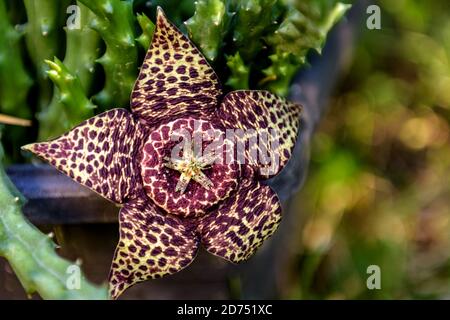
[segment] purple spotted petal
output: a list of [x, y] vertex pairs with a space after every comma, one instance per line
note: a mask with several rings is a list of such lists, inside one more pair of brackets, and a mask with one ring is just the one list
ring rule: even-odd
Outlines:
[[200, 115], [204, 117], [211, 116], [218, 103], [218, 98], [221, 94], [221, 90], [217, 76], [204, 57], [188, 38], [184, 35], [171, 23], [167, 20], [162, 10], [158, 8], [156, 26], [151, 45], [147, 53], [131, 96], [131, 107], [133, 112], [151, 124], [155, 124], [162, 120], [179, 116], [187, 113]]
[[188, 266], [195, 257], [199, 243], [198, 237], [186, 221], [171, 215], [163, 214], [145, 200], [138, 199], [124, 205], [120, 212], [120, 239], [114, 255], [109, 278], [111, 297], [115, 299], [127, 288], [139, 282], [175, 273]]
[[243, 180], [236, 194], [227, 199], [215, 210], [204, 216], [199, 219], [198, 229], [202, 243], [209, 252], [235, 263], [248, 259], [265, 240], [272, 235], [277, 228], [281, 220], [281, 207], [277, 196], [271, 188], [253, 180]]
[[[258, 138], [258, 143], [246, 148], [245, 156], [246, 162], [260, 170], [256, 170], [262, 178], [269, 178], [279, 173], [290, 158], [297, 137], [299, 126], [301, 110], [301, 106], [294, 104], [267, 91], [258, 91], [241, 90], [228, 93], [222, 102], [218, 111], [218, 116], [222, 121], [223, 126], [228, 129], [233, 128], [243, 129], [243, 135], [238, 136], [248, 142], [251, 136], [256, 134]], [[251, 129], [255, 129], [252, 133]]]
[[23, 149], [29, 150], [61, 171], [79, 183], [87, 187], [113, 202], [122, 203], [128, 198], [132, 198], [135, 191], [142, 188], [139, 170], [135, 160], [141, 146], [144, 134], [139, 123], [135, 121], [130, 113], [123, 109], [113, 109], [85, 121], [67, 133], [56, 139], [48, 142], [36, 143], [24, 146]]

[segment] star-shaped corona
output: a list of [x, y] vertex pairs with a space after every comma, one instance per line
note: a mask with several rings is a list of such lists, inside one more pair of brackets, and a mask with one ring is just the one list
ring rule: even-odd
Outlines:
[[[162, 10], [158, 8], [155, 32], [131, 95], [131, 112], [124, 109], [112, 109], [87, 120], [60, 137], [48, 142], [33, 143], [24, 147], [79, 183], [120, 206], [119, 217], [119, 239], [109, 274], [110, 294], [115, 299], [126, 289], [139, 282], [175, 273], [189, 265], [194, 259], [201, 243], [208, 252], [234, 263], [241, 262], [252, 256], [258, 247], [275, 231], [281, 220], [281, 208], [277, 195], [264, 181], [280, 172], [289, 159], [297, 137], [301, 107], [266, 91], [238, 90], [223, 95], [217, 76], [204, 57], [188, 38], [167, 20]], [[176, 158], [172, 153], [182, 139], [173, 139], [180, 129], [192, 136], [201, 135], [201, 149], [205, 150], [214, 141], [216, 151], [197, 153], [187, 148]], [[270, 148], [268, 143], [253, 145], [249, 143], [256, 132], [277, 132], [278, 142]], [[238, 130], [236, 141], [247, 147], [242, 154], [244, 161], [238, 161], [233, 150], [226, 147], [234, 144], [226, 133], [229, 129]], [[263, 150], [269, 150], [268, 159], [277, 159], [276, 165], [267, 170], [267, 163], [260, 163], [253, 155]]]
[[195, 157], [192, 148], [189, 148], [187, 154], [181, 159], [172, 159], [168, 157], [165, 158], [166, 161], [165, 166], [169, 168], [173, 169], [177, 171], [181, 174], [175, 189], [176, 192], [184, 193], [191, 179], [200, 184], [204, 188], [208, 190], [214, 185], [212, 181], [201, 171], [204, 169], [208, 169], [214, 162], [216, 158], [212, 156], [206, 156]]

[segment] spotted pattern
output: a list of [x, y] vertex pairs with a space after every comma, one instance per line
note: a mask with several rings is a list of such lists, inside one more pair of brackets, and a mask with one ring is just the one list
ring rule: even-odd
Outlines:
[[156, 29], [149, 49], [147, 53], [131, 96], [131, 107], [134, 113], [145, 119], [152, 125], [162, 120], [176, 117], [185, 114], [196, 114], [204, 117], [212, 114], [218, 104], [218, 98], [221, 94], [221, 88], [217, 76], [204, 57], [188, 38], [184, 35], [171, 23], [167, 20], [162, 10], [159, 9], [157, 15]]
[[[237, 91], [229, 93], [218, 106], [221, 90], [217, 76], [196, 47], [167, 20], [162, 11], [158, 9], [155, 34], [131, 96], [131, 113], [123, 109], [114, 109], [87, 120], [66, 134], [52, 141], [32, 144], [24, 147], [50, 163], [62, 172], [108, 199], [123, 206], [120, 212], [120, 237], [110, 272], [111, 297], [116, 298], [129, 287], [138, 282], [174, 273], [185, 267], [194, 259], [200, 240], [209, 252], [233, 262], [239, 262], [250, 257], [266, 238], [274, 232], [281, 220], [281, 208], [276, 194], [268, 187], [257, 181], [277, 174], [290, 157], [297, 133], [301, 108], [265, 91]], [[269, 173], [251, 157], [254, 148], [244, 155], [248, 163], [238, 165], [232, 161], [241, 160], [226, 154], [221, 158], [231, 160], [231, 164], [213, 163], [210, 168], [201, 168], [205, 175], [213, 183], [209, 192], [196, 181], [190, 181], [184, 193], [175, 192], [180, 173], [164, 164], [164, 159], [177, 141], [170, 140], [171, 132], [181, 127], [186, 128], [193, 136], [197, 132], [206, 133], [211, 128], [224, 134], [225, 129], [253, 129], [257, 132], [273, 129], [278, 130], [282, 142], [270, 156], [279, 158], [279, 166]], [[238, 139], [245, 142], [252, 138], [248, 132]], [[195, 127], [194, 119], [199, 119], [200, 126]], [[206, 164], [212, 159], [204, 158]], [[226, 145], [231, 141], [224, 139]]]
[[81, 184], [87, 187], [113, 202], [122, 203], [134, 195], [136, 189], [142, 188], [139, 167], [135, 160], [146, 135], [144, 129], [126, 109], [113, 109], [85, 121], [57, 139], [47, 142], [36, 143], [24, 146], [23, 149], [28, 150], [45, 160], [62, 172]]
[[[265, 179], [269, 178], [278, 174], [290, 158], [297, 137], [302, 107], [296, 104], [291, 103], [267, 91], [258, 91], [240, 90], [228, 93], [224, 98], [218, 110], [218, 116], [221, 120], [224, 127], [243, 129], [243, 134], [239, 137], [246, 142], [245, 155], [246, 163], [251, 164], [258, 169], [259, 176]], [[258, 143], [249, 143], [253, 136], [258, 138]], [[275, 134], [272, 139], [272, 132]]]
[[202, 243], [209, 252], [235, 263], [248, 259], [265, 240], [272, 235], [277, 228], [281, 220], [281, 207], [277, 196], [273, 190], [268, 186], [263, 185], [254, 180], [246, 179], [241, 182], [237, 193], [223, 201], [217, 209], [205, 216], [200, 218], [197, 229], [201, 237]]
[[150, 279], [159, 278], [165, 275], [172, 274], [188, 266], [193, 260], [197, 252], [199, 241], [193, 227], [189, 225], [188, 220], [183, 220], [169, 214], [164, 214], [148, 201], [137, 199], [124, 205], [119, 214], [120, 232], [120, 238], [114, 256], [109, 277], [111, 297], [115, 299], [126, 289], [136, 283]]
[[[193, 217], [205, 214], [208, 208], [229, 196], [231, 192], [237, 188], [240, 168], [232, 158], [229, 164], [226, 160], [226, 152], [230, 150], [225, 147], [224, 133], [207, 121], [190, 118], [182, 118], [162, 125], [153, 131], [142, 149], [142, 157], [141, 173], [145, 190], [147, 194], [155, 203], [166, 211], [184, 217]], [[186, 142], [192, 147], [197, 139], [202, 142], [199, 156], [215, 153], [220, 161], [213, 162], [208, 169], [202, 171], [214, 185], [208, 190], [195, 181], [190, 181], [184, 193], [175, 190], [181, 173], [166, 166], [167, 158], [171, 158], [173, 150], [180, 150], [180, 152], [175, 152], [175, 156], [181, 156]]]

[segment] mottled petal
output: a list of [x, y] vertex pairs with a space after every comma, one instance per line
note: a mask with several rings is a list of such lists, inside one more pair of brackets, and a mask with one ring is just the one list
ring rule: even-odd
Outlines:
[[204, 57], [188, 38], [184, 35], [170, 22], [166, 18], [162, 10], [158, 8], [156, 28], [151, 45], [147, 53], [131, 96], [131, 107], [133, 112], [146, 120], [152, 125], [164, 119], [176, 117], [183, 114], [211, 115], [217, 106], [218, 98], [221, 94], [220, 84], [217, 76]]
[[24, 150], [29, 150], [61, 171], [79, 183], [89, 188], [104, 197], [116, 203], [123, 203], [127, 198], [131, 198], [136, 190], [142, 187], [138, 165], [134, 163], [143, 141], [144, 132], [141, 125], [135, 121], [131, 113], [124, 109], [113, 109], [85, 121], [67, 133], [52, 141], [30, 144], [23, 147]]
[[136, 283], [170, 274], [176, 273], [190, 264], [195, 257], [199, 244], [198, 236], [193, 231], [186, 221], [170, 215], [164, 214], [149, 203], [144, 200], [137, 199], [124, 205], [119, 214], [120, 234], [120, 239], [114, 255], [109, 277], [111, 297], [115, 299], [125, 290]]
[[[301, 110], [301, 106], [290, 102], [267, 91], [258, 91], [241, 90], [231, 92], [226, 95], [218, 111], [218, 115], [221, 120], [224, 127], [228, 129], [242, 129], [244, 134], [236, 136], [248, 144], [245, 149], [245, 162], [254, 166], [258, 174], [263, 178], [269, 178], [279, 173], [290, 158], [297, 137], [299, 126]], [[252, 140], [259, 141], [252, 144]], [[251, 139], [256, 136], [258, 140]]]
[[216, 210], [209, 213], [199, 219], [198, 229], [202, 243], [209, 252], [235, 263], [248, 259], [265, 240], [272, 235], [280, 223], [281, 217], [281, 207], [277, 196], [273, 190], [268, 186], [260, 184], [260, 182], [246, 179], [242, 181], [240, 186], [236, 194], [231, 196], [223, 202]]

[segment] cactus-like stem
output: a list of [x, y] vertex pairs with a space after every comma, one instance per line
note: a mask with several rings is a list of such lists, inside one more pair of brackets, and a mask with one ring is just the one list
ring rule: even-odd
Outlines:
[[198, 45], [203, 53], [209, 61], [215, 61], [224, 43], [224, 39], [229, 32], [231, 19], [235, 13], [229, 11], [229, 8], [223, 0], [199, 0], [195, 2], [195, 15], [185, 22], [190, 37], [196, 45]]
[[4, 113], [20, 117], [27, 118], [31, 118], [31, 111], [27, 104], [27, 95], [32, 84], [32, 81], [25, 69], [20, 50], [20, 40], [22, 36], [9, 22], [5, 2], [4, 0], [0, 0], [0, 33], [0, 111]]
[[142, 47], [145, 51], [149, 48], [153, 35], [155, 29], [155, 25], [145, 14], [141, 14], [137, 13], [137, 19], [139, 24], [142, 31], [142, 33], [136, 40]]
[[278, 17], [280, 9], [277, 0], [244, 0], [242, 1], [237, 1], [238, 9], [233, 35], [233, 44], [239, 51], [243, 59], [247, 62], [251, 61], [257, 53], [261, 51], [263, 47], [263, 36], [271, 33], [276, 26], [276, 20]]
[[91, 22], [91, 27], [98, 32], [105, 42], [106, 48], [104, 55], [97, 60], [103, 67], [105, 75], [105, 84], [102, 90], [94, 96], [94, 101], [103, 109], [115, 107], [123, 107], [128, 105], [131, 91], [137, 75], [137, 47], [135, 41], [134, 24], [133, 26], [134, 19], [131, 1], [109, 0], [79, 0], [95, 14], [95, 18]]
[[[0, 255], [6, 258], [28, 294], [38, 292], [43, 299], [108, 299], [107, 287], [90, 284], [81, 273], [78, 274], [78, 266], [58, 256], [55, 251], [56, 246], [49, 235], [45, 235], [25, 219], [21, 211], [21, 203], [23, 199], [12, 185], [0, 163]], [[3, 158], [3, 151], [0, 145], [0, 159]]]
[[238, 51], [235, 55], [231, 56], [226, 56], [226, 63], [230, 71], [230, 74], [226, 83], [229, 86], [233, 89], [249, 89], [249, 75], [250, 71], [249, 67], [245, 64], [240, 55]]
[[55, 85], [51, 102], [49, 106], [38, 115], [39, 125], [40, 123], [38, 140], [45, 140], [56, 137], [76, 125], [80, 122], [93, 115], [93, 105], [86, 96], [88, 95], [93, 83], [95, 62], [100, 55], [99, 48], [100, 37], [97, 32], [89, 28], [89, 24], [96, 16], [85, 6], [80, 3], [77, 3], [79, 11], [75, 13], [79, 15], [79, 26], [75, 25], [70, 27], [65, 27], [66, 37], [66, 51], [64, 60], [62, 64], [59, 60], [55, 60], [55, 63], [47, 62], [48, 66], [53, 67], [51, 71], [46, 71]]
[[[59, 60], [55, 57], [54, 61], [44, 60], [50, 68], [47, 72], [48, 75], [58, 89], [56, 97], [56, 103], [52, 105], [45, 114], [46, 126], [41, 126], [40, 135], [40, 139], [57, 136], [70, 129], [83, 120], [93, 116], [95, 107], [96, 107], [86, 96], [84, 88], [80, 80], [80, 77], [73, 73]], [[47, 120], [53, 120], [51, 122]]]
[[183, 22], [194, 14], [195, 8], [195, 1], [191, 0], [154, 0], [150, 1], [146, 0], [134, 0], [134, 4], [135, 8], [141, 8], [141, 11], [148, 12], [155, 12], [158, 7], [162, 7], [170, 20], [180, 28], [184, 32], [186, 31], [184, 27]]
[[274, 54], [270, 56], [272, 64], [262, 72], [267, 76], [261, 82], [266, 84], [266, 88], [280, 95], [286, 95], [288, 90], [288, 86], [297, 69], [305, 62], [305, 58], [309, 49], [314, 49], [320, 53], [327, 34], [332, 27], [343, 15], [351, 6], [336, 1], [322, 0], [318, 1], [314, 0], [306, 0], [301, 2], [291, 1], [284, 19], [276, 31], [267, 37], [266, 41], [274, 50]]
[[281, 96], [286, 96], [288, 93], [290, 83], [302, 62], [304, 61], [304, 56], [301, 61], [300, 58], [293, 55], [289, 53], [282, 52], [278, 52], [269, 56], [271, 63], [269, 67], [263, 70], [263, 73], [266, 77], [261, 80], [258, 84], [261, 87], [267, 87], [271, 91]]
[[48, 59], [59, 54], [63, 48], [60, 45], [60, 35], [58, 31], [60, 27], [61, 17], [61, 12], [65, 12], [65, 7], [66, 1], [30, 0], [24, 0], [25, 7], [28, 20], [26, 26], [25, 38], [30, 57], [36, 69], [37, 74], [36, 78], [39, 92], [38, 101], [39, 110], [43, 110], [47, 106], [50, 101], [52, 94], [51, 82], [47, 79], [47, 66], [43, 60]]

